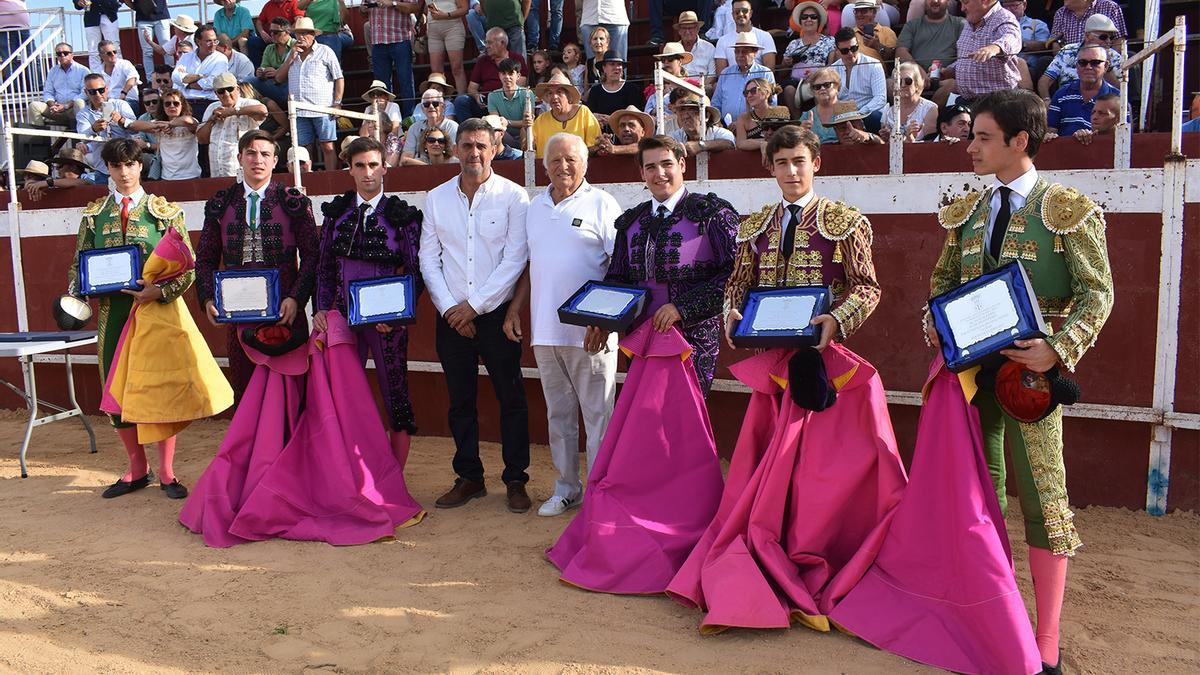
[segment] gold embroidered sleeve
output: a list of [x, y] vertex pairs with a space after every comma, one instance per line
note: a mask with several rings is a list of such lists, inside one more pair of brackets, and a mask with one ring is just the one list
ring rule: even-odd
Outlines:
[[1071, 312], [1059, 330], [1047, 340], [1067, 369], [1073, 371], [1083, 355], [1095, 342], [1112, 309], [1114, 292], [1105, 234], [1105, 222], [1102, 215], [1093, 214], [1075, 231], [1064, 236], [1065, 260], [1070, 274], [1073, 300]]
[[79, 282], [79, 252], [94, 248], [95, 234], [94, 217], [84, 215], [81, 221], [77, 235], [75, 254], [68, 271], [68, 294], [77, 297], [81, 297]]
[[[195, 280], [196, 274], [194, 268], [162, 285], [161, 288], [163, 295], [161, 302], [168, 303], [178, 298], [191, 287]], [[194, 260], [194, 251], [186, 227], [183, 212], [179, 211], [165, 223], [167, 227], [176, 230], [181, 236]]]
[[962, 254], [959, 238], [959, 228], [947, 230], [944, 244], [931, 276], [930, 287], [930, 298], [939, 295], [960, 285]]
[[868, 222], [863, 222], [859, 227], [855, 228], [849, 237], [838, 242], [841, 252], [849, 289], [845, 297], [830, 311], [839, 324], [840, 338], [844, 340], [854, 333], [865, 321], [878, 305], [881, 295], [881, 291], [876, 275], [872, 254], [872, 231]]
[[740, 311], [748, 291], [754, 284], [757, 275], [756, 268], [757, 257], [754, 241], [744, 241], [738, 245], [733, 264], [733, 270], [728, 279], [726, 285], [723, 306], [723, 315], [727, 316], [732, 309]]

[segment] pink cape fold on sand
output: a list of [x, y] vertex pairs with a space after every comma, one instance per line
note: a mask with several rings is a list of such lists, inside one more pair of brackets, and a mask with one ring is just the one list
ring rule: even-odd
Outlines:
[[957, 376], [944, 368], [939, 355], [931, 366], [925, 390], [927, 395], [920, 417], [910, 484], [874, 565], [830, 617], [851, 632], [880, 648], [923, 663], [959, 673], [1040, 673], [1041, 661], [1031, 624], [1015, 580], [1006, 530], [985, 461], [977, 412], [966, 400]]
[[[393, 535], [396, 528], [419, 520], [425, 513], [407, 491], [402, 469], [393, 454], [364, 371], [358, 359], [356, 337], [338, 312], [329, 312], [327, 333], [314, 332], [307, 347], [310, 364], [302, 412], [293, 424], [285, 424], [278, 418], [292, 413], [283, 404], [272, 410], [262, 409], [263, 417], [277, 416], [268, 433], [274, 434], [277, 428], [293, 427], [291, 438], [273, 457], [249, 458], [250, 469], [262, 468], [251, 485], [248, 476], [240, 493], [245, 496], [226, 530], [233, 543], [274, 538], [325, 542], [336, 545], [363, 544]], [[230, 470], [214, 463], [218, 476]], [[191, 529], [198, 531], [181, 515], [181, 521]], [[252, 384], [265, 369], [259, 366]], [[276, 448], [273, 435], [268, 450]], [[250, 400], [249, 389], [242, 405]], [[218, 486], [230, 484], [228, 478]]]
[[786, 628], [796, 620], [823, 631], [829, 628], [824, 616], [870, 567], [906, 483], [880, 379], [871, 364], [839, 344], [831, 344], [822, 355], [830, 379], [839, 392], [834, 406], [816, 414], [794, 405], [788, 391], [788, 361], [795, 350], [773, 349], [732, 365], [731, 372], [753, 391], [735, 450], [718, 513], [666, 592], [684, 604], [706, 610], [701, 632], [714, 633], [729, 627]]
[[620, 343], [632, 361], [588, 481], [583, 505], [554, 546], [546, 551], [547, 558], [561, 570], [561, 581], [589, 590], [625, 594], [661, 594], [714, 515], [722, 489], [721, 470], [703, 396], [690, 358], [691, 348], [677, 328], [659, 334], [647, 320]]
[[206, 545], [212, 547], [228, 547], [249, 541], [230, 532], [230, 527], [245, 502], [295, 433], [304, 399], [305, 375], [309, 367], [308, 349], [302, 346], [279, 356], [267, 356], [243, 343], [243, 348], [250, 360], [257, 364], [216, 456], [193, 488], [179, 516], [180, 522], [190, 530], [202, 535]]

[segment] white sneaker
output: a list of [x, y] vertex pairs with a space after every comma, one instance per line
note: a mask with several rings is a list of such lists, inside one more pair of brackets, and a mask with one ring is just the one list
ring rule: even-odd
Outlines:
[[564, 513], [568, 510], [579, 506], [581, 502], [580, 498], [570, 499], [555, 495], [544, 502], [538, 509], [538, 516], [551, 517], [560, 515]]

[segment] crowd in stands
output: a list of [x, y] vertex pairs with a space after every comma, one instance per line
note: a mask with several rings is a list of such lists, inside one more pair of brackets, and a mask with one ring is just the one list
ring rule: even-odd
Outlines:
[[[217, 0], [211, 23], [201, 25], [187, 15], [172, 15], [165, 0], [74, 0], [84, 14], [91, 68], [76, 61], [73, 45], [57, 44], [42, 100], [29, 104], [29, 122], [108, 138], [133, 137], [144, 150], [147, 178], [168, 180], [237, 175], [236, 148], [239, 136], [260, 127], [299, 152], [306, 167], [339, 168], [339, 138], [352, 134], [382, 138], [390, 166], [451, 163], [458, 123], [483, 117], [505, 143], [500, 159], [518, 159], [529, 149], [541, 158], [548, 138], [563, 131], [579, 136], [595, 155], [631, 154], [641, 138], [662, 133], [685, 143], [690, 153], [761, 150], [775, 128], [792, 123], [812, 129], [824, 143], [883, 144], [895, 133], [906, 142], [961, 142], [971, 135], [970, 102], [989, 92], [1020, 87], [1036, 91], [1047, 103], [1051, 132], [1089, 144], [1095, 135], [1112, 133], [1123, 115], [1116, 86], [1122, 43], [1129, 38], [1121, 6], [1110, 0], [1012, 0], [650, 0], [651, 49], [665, 73], [706, 91], [706, 98], [669, 80], [656, 92], [652, 71], [636, 72], [629, 55], [629, 17], [625, 0], [577, 0], [575, 31], [562, 30], [562, 0], [368, 0], [349, 8], [343, 0], [269, 0], [256, 17], [235, 0]], [[50, 188], [108, 181], [96, 142], [83, 142], [26, 171], [32, 197]], [[141, 68], [122, 56], [115, 21], [120, 2], [136, 12]], [[343, 65], [349, 48], [364, 45], [374, 80], [366, 92], [349, 91]], [[344, 107], [379, 113], [379, 121], [360, 124], [319, 109]], [[413, 70], [416, 53], [427, 54], [432, 73], [419, 84]], [[286, 115], [288, 98], [311, 107], [298, 110], [294, 139]], [[349, 26], [350, 12], [362, 12], [363, 28], [356, 37]], [[479, 54], [472, 65], [465, 61], [468, 33]], [[539, 11], [550, 10], [542, 37]]]

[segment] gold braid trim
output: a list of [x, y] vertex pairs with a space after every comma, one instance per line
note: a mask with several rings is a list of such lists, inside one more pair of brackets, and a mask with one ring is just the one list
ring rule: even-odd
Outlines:
[[108, 200], [109, 196], [99, 198], [88, 203], [84, 208], [81, 215], [84, 216], [95, 216], [101, 213], [105, 204]]
[[833, 242], [840, 242], [851, 236], [862, 224], [865, 220], [857, 209], [840, 201], [834, 201], [823, 198], [818, 198], [817, 210], [817, 229], [824, 238]]
[[1092, 199], [1073, 188], [1069, 188], [1059, 184], [1052, 184], [1046, 191], [1041, 204], [1041, 216], [1046, 228], [1057, 235], [1068, 235], [1079, 229], [1090, 215], [1097, 215], [1103, 228], [1104, 221], [1102, 209]]
[[1031, 424], [1020, 423], [1020, 428], [1038, 497], [1052, 554], [1063, 556], [1073, 556], [1082, 543], [1073, 522], [1074, 515], [1068, 502], [1066, 489], [1065, 468], [1062, 456], [1062, 413], [1060, 408], [1044, 419]]
[[938, 210], [938, 222], [945, 229], [954, 229], [964, 224], [977, 208], [986, 192], [984, 191], [972, 191], [957, 198]]
[[740, 225], [734, 241], [739, 244], [755, 240], [765, 231], [771, 222], [772, 217], [775, 211], [778, 207], [778, 203], [773, 203], [763, 207], [758, 211], [747, 217]]
[[177, 218], [182, 219], [183, 210], [179, 204], [169, 201], [163, 197], [155, 195], [150, 195], [148, 201], [147, 207], [150, 213], [158, 219], [158, 227], [159, 231], [164, 231]]

